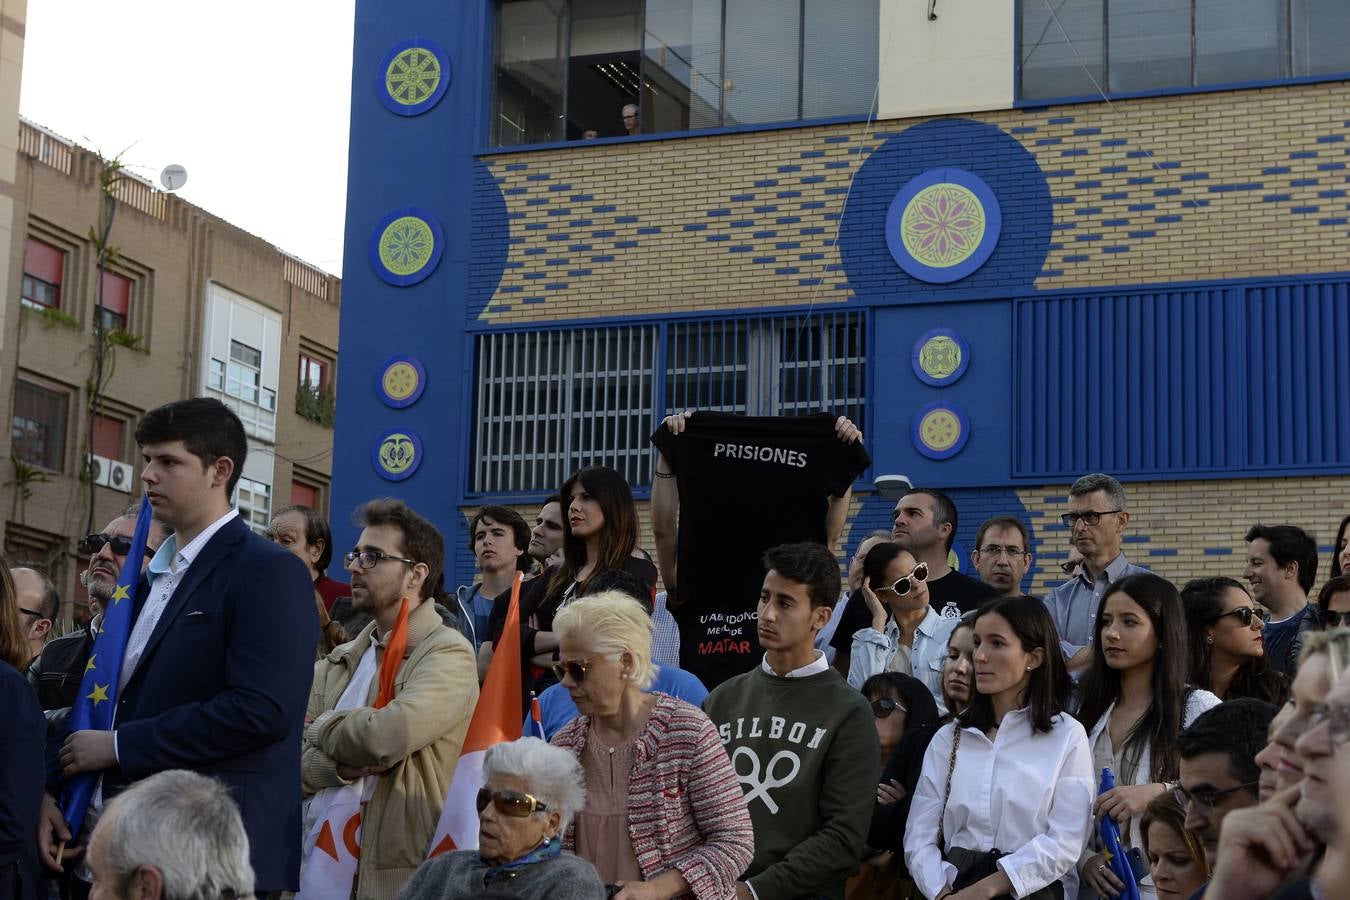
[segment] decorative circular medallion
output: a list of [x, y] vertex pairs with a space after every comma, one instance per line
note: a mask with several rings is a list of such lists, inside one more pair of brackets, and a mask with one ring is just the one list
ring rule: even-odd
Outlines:
[[886, 220], [886, 240], [891, 253], [899, 265], [914, 278], [931, 283], [949, 283], [970, 275], [985, 263], [994, 250], [1001, 232], [1001, 215], [996, 197], [983, 181], [971, 173], [955, 168], [930, 169], [911, 179], [892, 201]]
[[377, 439], [372, 454], [372, 460], [375, 468], [379, 475], [389, 481], [402, 481], [413, 475], [422, 461], [422, 445], [420, 439], [414, 432], [400, 429], [391, 429], [381, 434]]
[[961, 335], [949, 329], [939, 328], [927, 332], [916, 341], [912, 354], [912, 366], [916, 376], [926, 384], [936, 387], [943, 387], [960, 379], [965, 372], [969, 363], [970, 353], [969, 345]]
[[963, 410], [951, 403], [940, 401], [923, 406], [916, 414], [913, 423], [913, 442], [917, 450], [929, 459], [944, 460], [953, 457], [963, 449], [968, 438], [970, 429], [969, 421]]
[[379, 71], [378, 92], [381, 101], [390, 111], [403, 116], [416, 116], [432, 108], [440, 101], [449, 85], [451, 72], [449, 58], [445, 50], [435, 42], [419, 38], [401, 42], [393, 47], [382, 60]]
[[401, 355], [392, 357], [382, 366], [376, 381], [377, 392], [381, 400], [390, 408], [401, 409], [410, 406], [420, 398], [426, 386], [426, 377], [424, 368], [418, 359], [412, 356]]
[[415, 284], [430, 276], [439, 262], [444, 248], [443, 232], [437, 219], [428, 211], [416, 208], [403, 208], [389, 213], [377, 226], [370, 242], [370, 256], [372, 265], [381, 279], [397, 286], [407, 286]]

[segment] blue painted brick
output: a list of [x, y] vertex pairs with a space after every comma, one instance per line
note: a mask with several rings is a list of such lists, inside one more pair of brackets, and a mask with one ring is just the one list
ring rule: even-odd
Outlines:
[[1289, 158], [1294, 159], [1302, 159], [1315, 158], [1319, 155], [1317, 151], [1296, 151], [1289, 154]]
[[825, 151], [821, 150], [810, 150], [806, 151], [802, 151], [799, 155], [802, 158], [819, 158], [825, 156]]
[[[798, 282], [799, 286], [819, 286], [823, 284], [823, 279], [818, 277], [810, 278], [799, 279]], [[847, 285], [836, 285], [837, 288], [847, 289]]]
[[1137, 204], [1132, 204], [1128, 206], [1128, 210], [1136, 212], [1153, 210], [1157, 205], [1153, 203], [1141, 203]]
[[1084, 181], [1075, 182], [1075, 188], [1080, 189], [1100, 188], [1103, 183], [1099, 180], [1088, 180]]
[[1010, 129], [1010, 133], [1015, 134], [1027, 134], [1037, 132], [1037, 126], [1017, 126]]
[[801, 270], [797, 267], [781, 267], [774, 270], [776, 275], [786, 275], [799, 274]]
[[592, 269], [572, 269], [567, 272], [568, 277], [582, 277], [592, 275]]
[[730, 222], [730, 227], [737, 228], [744, 228], [751, 227], [755, 224], [754, 220], [748, 219], [744, 219], [740, 220], [734, 220]]
[[777, 193], [777, 198], [794, 198], [802, 196], [802, 192], [798, 190], [785, 190]]
[[545, 264], [549, 266], [557, 266], [569, 264], [569, 258], [550, 258], [545, 261]]
[[1076, 214], [1081, 215], [1098, 215], [1102, 211], [1100, 207], [1082, 207], [1076, 210]]
[[1174, 548], [1154, 548], [1149, 550], [1149, 556], [1175, 556], [1180, 552]]
[[1180, 167], [1180, 162], [1174, 161], [1160, 161], [1155, 163], [1156, 168], [1165, 170], [1170, 169], [1175, 169]]
[[1054, 125], [1071, 124], [1076, 120], [1071, 116], [1062, 116], [1048, 119], [1048, 124]]
[[697, 231], [706, 230], [707, 226], [706, 223], [691, 223], [683, 226], [683, 231]]
[[556, 208], [548, 211], [547, 215], [551, 217], [558, 217], [568, 215], [570, 211], [563, 208]]
[[819, 209], [825, 208], [826, 204], [824, 201], [810, 201], [808, 202], [804, 202], [800, 204], [800, 209], [804, 210]]
[[1290, 200], [1292, 196], [1289, 194], [1269, 194], [1271, 195], [1266, 195], [1262, 198], [1264, 202], [1286, 202]]
[[1127, 236], [1133, 239], [1141, 239], [1156, 237], [1156, 231], [1151, 230], [1130, 231]]
[[1073, 148], [1061, 151], [1061, 155], [1067, 157], [1087, 156], [1089, 152], [1087, 148]]
[[595, 223], [590, 219], [575, 219], [568, 222], [569, 227], [590, 227]]
[[548, 180], [552, 177], [546, 173], [537, 173], [526, 176], [526, 181], [541, 181]]
[[1323, 191], [1319, 191], [1317, 195], [1320, 198], [1337, 198], [1346, 196], [1346, 190], [1325, 190]]
[[1334, 134], [1332, 135], [1321, 136], [1316, 139], [1318, 144], [1331, 143], [1339, 143], [1345, 141], [1345, 136], [1340, 134]]
[[526, 200], [526, 206], [534, 206], [547, 205], [549, 201], [547, 198], [531, 198]]
[[775, 219], [775, 223], [780, 225], [787, 224], [794, 224], [802, 222], [800, 216], [783, 216]]
[[1290, 212], [1297, 214], [1313, 214], [1320, 211], [1319, 207], [1315, 206], [1297, 206], [1291, 208]]
[[617, 206], [613, 204], [605, 204], [592, 207], [592, 211], [596, 213], [601, 213], [616, 212]]
[[617, 232], [613, 230], [599, 230], [594, 232], [592, 236], [596, 238], [610, 238], [615, 236]]
[[775, 248], [780, 250], [799, 249], [801, 245], [800, 242], [792, 241], [775, 242]]
[[568, 286], [568, 282], [552, 282], [545, 284], [544, 289], [552, 291], [561, 290], [565, 290]]
[[1154, 183], [1155, 178], [1151, 176], [1137, 176], [1129, 179], [1127, 183], [1131, 185], [1141, 185]]
[[800, 182], [804, 184], [811, 184], [825, 182], [825, 176], [819, 175], [814, 175], [812, 176], [806, 176], [800, 179]]
[[1116, 246], [1109, 246], [1103, 247], [1102, 252], [1110, 254], [1116, 254], [1129, 252], [1130, 247], [1126, 246], [1114, 245]]
[[1347, 219], [1343, 217], [1339, 217], [1337, 218], [1324, 218], [1319, 220], [1319, 225], [1324, 226], [1339, 226], [1347, 224]]
[[714, 234], [706, 236], [706, 240], [710, 242], [721, 242], [730, 240], [730, 235], [724, 234]]
[[513, 163], [505, 166], [505, 171], [518, 171], [527, 169], [528, 165], [524, 163]]
[[731, 212], [731, 209], [722, 208], [705, 211], [705, 215], [709, 217], [716, 217], [729, 216]]
[[778, 208], [777, 205], [763, 205], [754, 207], [752, 211], [757, 214], [767, 214], [776, 212]]
[[591, 257], [592, 262], [601, 263], [612, 262], [617, 258], [613, 255], [599, 255]]
[[634, 215], [627, 215], [623, 216], [616, 216], [613, 221], [617, 224], [633, 224], [638, 222], [638, 217]]
[[539, 231], [546, 230], [548, 226], [548, 223], [525, 223], [524, 229], [530, 231]]
[[1181, 194], [1182, 192], [1180, 188], [1172, 187], [1164, 188], [1157, 189], [1153, 192], [1155, 196], [1173, 196]]
[[1075, 236], [1075, 241], [1084, 242], [1093, 242], [1102, 240], [1102, 236], [1099, 234], [1083, 234]]
[[529, 304], [536, 304], [545, 302], [545, 298], [540, 296], [524, 297], [522, 302]]
[[657, 234], [662, 232], [662, 226], [646, 226], [641, 228], [637, 229], [637, 234], [642, 235]]
[[802, 171], [802, 166], [795, 164], [779, 166], [778, 168], [778, 172], [783, 173], [788, 173]]
[[1058, 145], [1062, 143], [1064, 139], [1057, 137], [1050, 137], [1046, 138], [1040, 138], [1036, 139], [1035, 144], [1038, 146], [1047, 146]]
[[1146, 158], [1150, 156], [1149, 152], [1145, 150], [1134, 150], [1126, 152], [1127, 158]]
[[1097, 127], [1082, 127], [1074, 130], [1074, 134], [1078, 136], [1089, 136], [1098, 135], [1101, 133], [1101, 129]]
[[1234, 550], [1230, 547], [1208, 547], [1203, 549], [1203, 554], [1208, 556], [1227, 555], [1234, 555]]
[[771, 264], [775, 262], [777, 257], [769, 256], [752, 257], [752, 263], [759, 264]]
[[1128, 192], [1122, 192], [1115, 192], [1105, 193], [1101, 196], [1103, 200], [1120, 200], [1127, 199], [1129, 195]]
[[1160, 223], [1174, 223], [1182, 221], [1182, 215], [1163, 215], [1155, 218], [1155, 222]]
[[541, 280], [546, 277], [546, 273], [536, 272], [529, 273], [524, 273], [524, 278], [528, 280]]
[[528, 189], [522, 186], [523, 187], [514, 187], [506, 189], [503, 193], [506, 195], [518, 195], [526, 193]]
[[580, 203], [583, 202], [590, 202], [594, 200], [594, 196], [590, 194], [580, 193], [573, 195], [570, 199], [574, 202]]
[[1339, 162], [1334, 162], [1330, 163], [1322, 163], [1317, 166], [1317, 170], [1322, 171], [1336, 171], [1345, 169], [1346, 167], [1345, 163]]
[[1104, 227], [1119, 227], [1128, 225], [1130, 219], [1124, 218], [1115, 218], [1113, 219], [1103, 220], [1102, 225]]
[[1128, 167], [1123, 165], [1112, 165], [1101, 167], [1099, 171], [1103, 174], [1113, 174], [1122, 173], [1128, 171]]
[[799, 233], [803, 235], [824, 234], [826, 230], [825, 228], [817, 226], [805, 228], [799, 230]]
[[754, 182], [754, 187], [759, 188], [770, 187], [775, 186], [779, 183], [777, 179], [763, 179]]
[[755, 196], [754, 194], [736, 194], [729, 198], [731, 202], [749, 202], [754, 200]]
[[1287, 166], [1276, 166], [1274, 167], [1269, 167], [1262, 170], [1262, 175], [1268, 175], [1287, 174], [1291, 172], [1291, 168]]
[[528, 248], [523, 251], [524, 255], [541, 255], [547, 252], [547, 248]]
[[757, 239], [765, 239], [772, 238], [777, 236], [777, 232], [770, 230], [765, 230], [761, 231], [752, 232], [752, 238]]
[[1291, 180], [1290, 185], [1292, 187], [1303, 187], [1314, 186], [1320, 183], [1320, 180], [1316, 178], [1304, 178]]
[[846, 143], [851, 141], [851, 137], [844, 135], [836, 135], [834, 136], [828, 136], [824, 139], [824, 143], [831, 144]]
[[615, 242], [614, 247], [621, 249], [625, 249], [637, 247], [640, 243], [635, 240], [623, 240]]
[[548, 189], [551, 192], [557, 192], [571, 189], [573, 187], [569, 184], [559, 183], [558, 184], [550, 185]]
[[1182, 182], [1208, 180], [1211, 176], [1207, 173], [1199, 172], [1193, 173], [1183, 173], [1180, 178]]

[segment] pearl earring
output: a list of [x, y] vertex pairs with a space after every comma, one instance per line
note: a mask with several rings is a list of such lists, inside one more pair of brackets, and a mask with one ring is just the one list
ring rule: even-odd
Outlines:
[[1207, 644], [1213, 644], [1213, 639], [1212, 635], [1207, 635], [1206, 640]]

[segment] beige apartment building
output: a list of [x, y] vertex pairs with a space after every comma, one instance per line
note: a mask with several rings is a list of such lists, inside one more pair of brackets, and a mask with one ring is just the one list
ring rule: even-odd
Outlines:
[[[5, 552], [11, 563], [38, 562], [51, 571], [63, 595], [65, 622], [80, 618], [84, 593], [76, 578], [83, 565], [74, 548], [86, 531], [97, 530], [139, 495], [139, 457], [133, 433], [140, 414], [167, 401], [190, 396], [214, 396], [233, 406], [245, 424], [250, 447], [235, 500], [246, 521], [261, 532], [274, 509], [297, 502], [328, 510], [340, 281], [221, 219], [124, 172], [106, 189], [105, 164], [98, 155], [27, 121], [20, 121], [12, 187], [0, 186], [13, 205], [9, 243], [0, 246], [0, 324], [0, 393], [9, 427], [0, 430], [0, 511]], [[96, 228], [106, 217], [110, 195], [115, 203], [102, 274]], [[103, 344], [102, 379], [98, 378], [100, 339]]]

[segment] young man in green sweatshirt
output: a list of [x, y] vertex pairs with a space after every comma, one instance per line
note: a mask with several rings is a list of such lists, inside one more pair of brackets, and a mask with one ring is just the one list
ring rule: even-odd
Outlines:
[[814, 645], [815, 636], [828, 623], [841, 586], [839, 563], [823, 545], [806, 543], [777, 546], [765, 554], [766, 573], [757, 609], [759, 642], [766, 650], [762, 666], [724, 682], [707, 697], [704, 708], [720, 734], [746, 796], [755, 830], [755, 857], [736, 887], [741, 900], [779, 900], [802, 897], [844, 898], [844, 881], [858, 870], [873, 807], [879, 773], [879, 743], [871, 710], [864, 697], [849, 686]]

